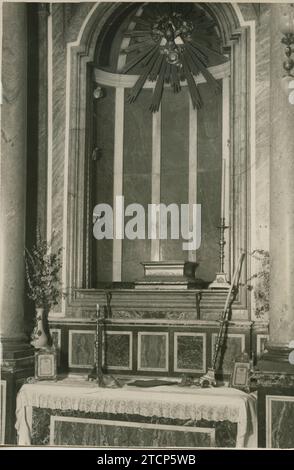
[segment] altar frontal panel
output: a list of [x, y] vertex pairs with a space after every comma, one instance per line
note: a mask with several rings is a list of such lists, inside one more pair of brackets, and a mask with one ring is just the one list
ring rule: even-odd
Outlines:
[[140, 446], [153, 447], [211, 447], [215, 445], [215, 429], [211, 428], [156, 424], [152, 423], [134, 422], [126, 422], [115, 420], [109, 420], [85, 418], [57, 416], [51, 416], [50, 421], [50, 445], [63, 445], [114, 446], [118, 446], [136, 447]]

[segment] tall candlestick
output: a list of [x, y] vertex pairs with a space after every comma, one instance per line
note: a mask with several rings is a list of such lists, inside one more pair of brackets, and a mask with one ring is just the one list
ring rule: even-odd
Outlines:
[[222, 161], [222, 174], [221, 193], [221, 218], [224, 219], [225, 217], [225, 196], [226, 186], [226, 161], [224, 158]]
[[216, 277], [214, 281], [209, 285], [209, 288], [214, 289], [229, 289], [230, 285], [227, 279], [226, 274], [224, 270], [225, 246], [226, 242], [225, 235], [225, 230], [229, 228], [225, 222], [225, 215], [226, 187], [226, 159], [223, 157], [222, 164], [221, 192], [221, 210], [220, 225], [218, 226], [219, 232], [219, 251], [220, 267], [219, 272], [216, 273]]
[[225, 256], [224, 249], [226, 243], [225, 238], [225, 230], [229, 228], [230, 227], [225, 224], [225, 218], [221, 217], [220, 221], [220, 225], [218, 226], [219, 232], [219, 250], [220, 268], [219, 272], [216, 273], [216, 277], [214, 281], [209, 285], [209, 288], [214, 289], [226, 289], [230, 288], [230, 284], [227, 280], [226, 274], [224, 271], [224, 260]]
[[95, 318], [96, 322], [95, 341], [95, 361], [92, 370], [88, 376], [88, 380], [95, 380], [99, 388], [104, 386], [103, 376], [102, 363], [102, 343], [103, 333], [102, 329], [103, 323], [103, 318], [100, 314], [100, 308], [99, 304], [96, 304], [96, 314]]
[[96, 372], [96, 381], [98, 384], [99, 380], [99, 353], [98, 349], [99, 339], [99, 304], [97, 304], [96, 307], [96, 328], [95, 347], [95, 354]]
[[99, 387], [103, 386], [102, 360], [102, 338], [101, 323], [100, 308], [98, 303], [96, 306], [96, 328], [95, 349], [95, 356], [96, 366], [96, 381]]

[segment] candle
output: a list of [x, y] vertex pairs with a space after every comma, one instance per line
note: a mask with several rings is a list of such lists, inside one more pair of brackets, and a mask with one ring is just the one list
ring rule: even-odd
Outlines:
[[225, 189], [226, 175], [226, 161], [224, 158], [222, 161], [222, 176], [221, 195], [221, 218], [224, 219], [225, 217], [225, 193], [226, 187]]

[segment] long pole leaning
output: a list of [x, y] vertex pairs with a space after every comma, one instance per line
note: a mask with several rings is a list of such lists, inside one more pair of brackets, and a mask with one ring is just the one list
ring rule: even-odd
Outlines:
[[204, 376], [200, 377], [200, 385], [203, 387], [216, 386], [216, 380], [215, 376], [217, 364], [218, 357], [223, 345], [226, 338], [225, 332], [225, 328], [227, 324], [229, 316], [230, 311], [231, 299], [232, 294], [239, 282], [243, 261], [245, 256], [245, 252], [242, 252], [239, 257], [238, 263], [234, 273], [230, 287], [228, 291], [224, 307], [219, 320], [220, 324], [215, 344], [213, 357], [212, 361], [212, 365]]

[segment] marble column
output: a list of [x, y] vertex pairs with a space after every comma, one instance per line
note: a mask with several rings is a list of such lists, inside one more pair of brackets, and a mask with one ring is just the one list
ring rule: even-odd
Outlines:
[[4, 360], [26, 357], [31, 355], [31, 348], [24, 333], [24, 262], [26, 195], [26, 150], [27, 116], [27, 22], [26, 11], [27, 7], [25, 3], [3, 3], [2, 72], [1, 137], [1, 179], [0, 184], [1, 192], [0, 196], [1, 212], [0, 255], [0, 310], [1, 342]]
[[282, 79], [285, 74], [283, 69], [284, 53], [284, 47], [281, 43], [282, 35], [280, 29], [280, 17], [283, 8], [291, 8], [288, 6], [276, 5], [271, 5], [271, 35], [270, 80], [271, 88], [270, 92], [271, 132], [270, 177], [270, 257], [271, 261], [270, 276], [270, 299], [269, 328], [270, 338], [267, 352], [259, 363], [259, 369], [294, 373], [294, 366], [289, 363], [289, 354], [293, 348], [289, 348], [289, 343], [294, 340], [294, 106], [289, 103], [289, 92]]
[[38, 122], [38, 167], [37, 220], [40, 231], [43, 237], [46, 238], [46, 225], [47, 203], [47, 171], [48, 149], [48, 58], [47, 54], [48, 50], [48, 16], [50, 13], [50, 5], [45, 3], [40, 3], [38, 6], [38, 56], [38, 107], [39, 111]]

